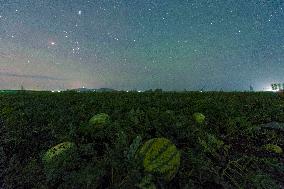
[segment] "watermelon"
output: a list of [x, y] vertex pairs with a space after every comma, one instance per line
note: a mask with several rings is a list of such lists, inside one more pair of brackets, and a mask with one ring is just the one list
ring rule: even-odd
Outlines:
[[205, 121], [205, 116], [201, 113], [194, 113], [193, 116], [194, 121], [199, 124], [203, 124]]
[[100, 131], [104, 131], [105, 126], [110, 123], [110, 117], [109, 115], [104, 113], [99, 113], [101, 114], [97, 114], [92, 117], [91, 118], [88, 123], [80, 125], [80, 126], [78, 130], [79, 133], [85, 136], [91, 137], [92, 138], [103, 134], [99, 134]]
[[54, 160], [54, 159], [64, 155], [65, 154], [69, 151], [76, 147], [77, 146], [73, 143], [69, 142], [65, 142], [58, 144], [55, 146], [51, 148], [47, 151], [43, 157], [43, 162], [49, 163], [50, 162]]
[[180, 165], [180, 153], [177, 149], [175, 145], [169, 140], [165, 138], [154, 138], [149, 140], [142, 146], [138, 152], [142, 160], [145, 172], [155, 175], [156, 175], [162, 178], [166, 181], [170, 181], [174, 177], [178, 170]]
[[283, 152], [282, 148], [276, 145], [272, 144], [265, 144], [267, 145], [263, 145], [263, 149], [265, 149], [267, 151], [278, 154], [282, 154]]
[[110, 122], [110, 118], [108, 114], [103, 113], [99, 113], [101, 114], [98, 114], [92, 117], [89, 121], [89, 125], [94, 128], [99, 128], [106, 124]]
[[76, 146], [74, 143], [70, 142], [65, 142], [58, 144], [47, 151], [42, 158], [42, 160], [44, 165], [44, 169], [48, 180], [54, 180], [58, 178], [64, 172], [69, 170], [73, 168], [74, 164], [74, 162], [73, 162], [76, 157]]

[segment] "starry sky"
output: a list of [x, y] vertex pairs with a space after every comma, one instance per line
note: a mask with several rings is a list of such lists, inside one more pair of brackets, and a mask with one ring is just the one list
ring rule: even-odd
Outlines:
[[25, 89], [42, 90], [52, 90], [83, 87], [92, 88], [106, 87], [121, 90], [143, 90], [159, 88], [166, 90], [223, 90], [227, 91], [242, 90], [248, 90], [251, 84], [255, 90], [268, 90], [271, 83], [284, 81], [284, 0], [134, 0], [0, 0], [0, 89], [20, 89], [21, 84]]

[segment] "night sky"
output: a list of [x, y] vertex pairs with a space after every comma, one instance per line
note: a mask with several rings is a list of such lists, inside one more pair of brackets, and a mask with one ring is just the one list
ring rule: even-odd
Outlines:
[[284, 82], [284, 0], [88, 0], [0, 0], [0, 89], [20, 89], [21, 84], [25, 89], [42, 90], [53, 90], [82, 87], [93, 88], [107, 87], [122, 90], [129, 90], [133, 89], [142, 90], [160, 88], [167, 90], [221, 90], [248, 90], [251, 84], [255, 90], [268, 90], [273, 82]]

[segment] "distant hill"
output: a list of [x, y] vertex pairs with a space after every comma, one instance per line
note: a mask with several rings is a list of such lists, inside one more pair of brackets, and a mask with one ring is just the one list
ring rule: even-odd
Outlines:
[[0, 90], [0, 93], [13, 94], [17, 93], [19, 91], [17, 90]]
[[109, 88], [99, 88], [101, 89], [96, 89], [96, 92], [112, 92], [117, 91], [117, 90]]
[[112, 92], [117, 91], [117, 90], [109, 88], [102, 88], [96, 89], [82, 88], [79, 88], [75, 89], [70, 89], [66, 91], [70, 91], [85, 92]]

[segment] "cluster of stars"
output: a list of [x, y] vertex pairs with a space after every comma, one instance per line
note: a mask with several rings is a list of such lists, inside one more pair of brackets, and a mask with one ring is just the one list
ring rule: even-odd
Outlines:
[[[280, 34], [283, 30], [284, 24], [280, 22], [284, 18], [283, 4], [275, 2], [266, 2], [259, 0], [252, 2], [241, 2], [233, 1], [229, 4], [221, 1], [155, 1], [151, 0], [132, 2], [126, 2], [119, 0], [94, 2], [89, 0], [85, 1], [81, 0], [66, 2], [59, 1], [55, 3], [49, 0], [32, 2], [27, 0], [23, 0], [17, 3], [0, 6], [0, 39], [6, 41], [24, 49], [31, 54], [36, 54], [32, 49], [38, 49], [47, 55], [38, 58], [39, 60], [46, 59], [52, 60], [43, 62], [51, 62], [59, 64], [67, 64], [67, 62], [74, 62], [74, 64], [89, 66], [87, 70], [106, 70], [113, 75], [123, 72], [130, 76], [141, 73], [145, 74], [141, 78], [154, 74], [156, 79], [166, 76], [179, 78], [186, 70], [192, 74], [218, 72], [214, 65], [223, 65], [229, 71], [240, 71], [244, 69], [243, 62], [248, 62], [252, 65], [260, 64], [258, 57], [270, 58], [271, 64], [279, 66], [283, 58], [283, 46]], [[30, 64], [36, 64], [34, 56], [26, 55], [26, 62]], [[208, 64], [207, 68], [197, 65], [205, 65]], [[164, 73], [170, 69], [171, 73]], [[22, 50], [25, 57], [26, 51]], [[188, 79], [189, 75], [183, 77]]]

